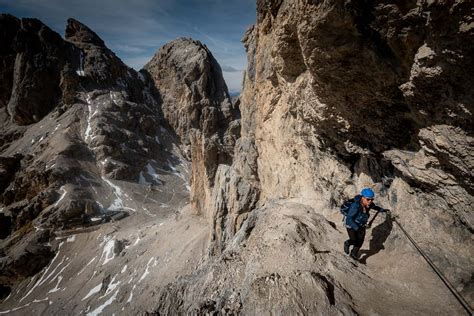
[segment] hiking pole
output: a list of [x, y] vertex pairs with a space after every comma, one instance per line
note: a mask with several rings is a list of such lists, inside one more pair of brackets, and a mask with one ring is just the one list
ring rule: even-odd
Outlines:
[[415, 248], [423, 257], [448, 288], [464, 308], [469, 315], [473, 315], [473, 311], [467, 302], [456, 290], [442, 273], [425, 253], [421, 249], [396, 219], [395, 216], [393, 219], [394, 221], [413, 245]]

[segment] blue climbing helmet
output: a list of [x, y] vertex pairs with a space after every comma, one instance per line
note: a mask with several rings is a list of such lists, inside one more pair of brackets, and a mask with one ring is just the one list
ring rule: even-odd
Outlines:
[[365, 188], [361, 191], [360, 195], [364, 197], [369, 199], [373, 199], [375, 196], [375, 194], [373, 190], [369, 188]]

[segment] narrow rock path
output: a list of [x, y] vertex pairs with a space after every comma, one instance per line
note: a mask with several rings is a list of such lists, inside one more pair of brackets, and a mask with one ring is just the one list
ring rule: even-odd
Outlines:
[[[404, 314], [417, 315], [423, 315], [432, 314], [435, 310], [441, 315], [466, 315], [467, 313], [436, 274], [410, 243], [396, 224], [383, 213], [377, 217], [371, 228], [367, 229], [365, 241], [360, 251], [359, 262], [355, 262], [355, 269], [362, 269], [374, 282], [375, 286], [352, 283], [360, 281], [355, 279], [341, 279], [347, 289], [354, 289], [351, 293], [357, 303], [365, 306], [360, 310], [366, 310], [368, 314], [398, 315]], [[329, 220], [335, 223], [339, 232], [333, 234], [332, 239], [337, 250], [343, 253], [343, 243], [347, 238], [347, 234], [339, 213], [328, 215]], [[346, 260], [352, 260], [348, 255]]]

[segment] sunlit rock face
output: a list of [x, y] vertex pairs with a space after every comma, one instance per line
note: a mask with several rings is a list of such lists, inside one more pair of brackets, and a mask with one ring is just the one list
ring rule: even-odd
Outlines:
[[240, 132], [240, 111], [232, 103], [219, 65], [208, 49], [200, 42], [185, 38], [180, 38], [163, 46], [155, 55], [150, 62], [145, 65], [144, 70], [150, 74], [155, 86], [161, 97], [163, 115], [181, 142], [181, 147], [185, 155], [192, 160], [191, 193], [191, 201], [197, 213], [202, 214], [209, 219], [213, 217], [209, 213], [212, 191], [215, 185], [216, 172], [220, 164], [227, 165], [232, 164], [233, 149]]
[[[471, 175], [473, 168], [473, 73], [466, 70], [473, 68], [472, 26], [469, 18], [471, 7], [465, 0], [455, 4], [429, 2], [421, 4], [413, 1], [402, 4], [388, 1], [376, 4], [352, 1], [257, 1], [257, 24], [248, 30], [243, 39], [248, 55], [248, 67], [240, 100], [241, 122], [241, 137], [234, 148], [232, 167], [221, 165], [216, 174], [218, 183], [213, 192], [213, 251], [217, 253], [232, 249], [236, 236], [241, 233], [248, 219], [264, 205], [275, 200], [290, 200], [314, 207], [316, 213], [326, 214], [367, 185], [375, 189], [378, 203], [392, 210], [398, 219], [461, 292], [472, 300], [472, 269], [465, 268], [472, 266], [473, 196]], [[391, 248], [407, 238], [399, 231], [392, 231]]]
[[[0, 312], [47, 314], [138, 314], [146, 312], [161, 314], [395, 314], [460, 314], [464, 312], [399, 228], [400, 223], [463, 296], [473, 305], [472, 271], [473, 191], [472, 79], [473, 57], [471, 6], [466, 0], [453, 3], [419, 2], [304, 1], [257, 1], [257, 21], [242, 37], [249, 59], [239, 100], [232, 104], [218, 64], [204, 43], [183, 38], [167, 43], [139, 73], [124, 65], [94, 32], [76, 20], [69, 19], [64, 40], [37, 20], [1, 15], [0, 82]], [[345, 256], [342, 245], [347, 235], [337, 207], [367, 185], [376, 191], [376, 204], [392, 210], [392, 215], [377, 215], [367, 234], [359, 262]], [[47, 82], [41, 81], [43, 68], [30, 67], [32, 58], [46, 67]]]
[[[1, 57], [3, 62], [1, 95], [0, 218], [1, 235], [0, 268], [0, 297], [3, 301], [1, 312], [30, 311], [37, 313], [100, 313], [105, 307], [135, 313], [153, 309], [154, 282], [147, 277], [158, 264], [160, 256], [166, 262], [173, 262], [173, 272], [164, 264], [159, 278], [164, 286], [178, 276], [188, 273], [207, 257], [210, 232], [204, 224], [213, 221], [204, 206], [210, 202], [217, 166], [232, 164], [233, 148], [240, 133], [239, 110], [232, 104], [219, 66], [209, 50], [199, 42], [188, 39], [179, 39], [165, 46], [143, 71], [137, 72], [124, 64], [91, 29], [74, 19], [68, 19], [64, 40], [38, 20], [16, 18], [9, 15], [1, 15], [2, 40]], [[32, 65], [31, 60], [44, 61], [46, 71], [52, 71], [51, 79]], [[155, 238], [168, 241], [152, 248]], [[112, 304], [119, 297], [127, 307]], [[63, 301], [66, 296], [73, 298], [71, 306]], [[200, 220], [196, 213], [205, 216], [206, 222]], [[190, 201], [195, 206], [194, 210], [186, 206]], [[54, 67], [48, 68], [51, 60], [55, 61]], [[17, 69], [27, 69], [19, 76]], [[178, 116], [173, 116], [176, 109], [181, 109]], [[132, 301], [134, 294], [143, 293]]]

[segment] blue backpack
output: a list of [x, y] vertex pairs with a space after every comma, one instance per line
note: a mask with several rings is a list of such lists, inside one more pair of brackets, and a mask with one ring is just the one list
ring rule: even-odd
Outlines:
[[341, 205], [340, 210], [341, 214], [343, 214], [343, 222], [346, 216], [347, 216], [351, 205], [355, 202], [354, 198], [352, 198], [346, 201]]

